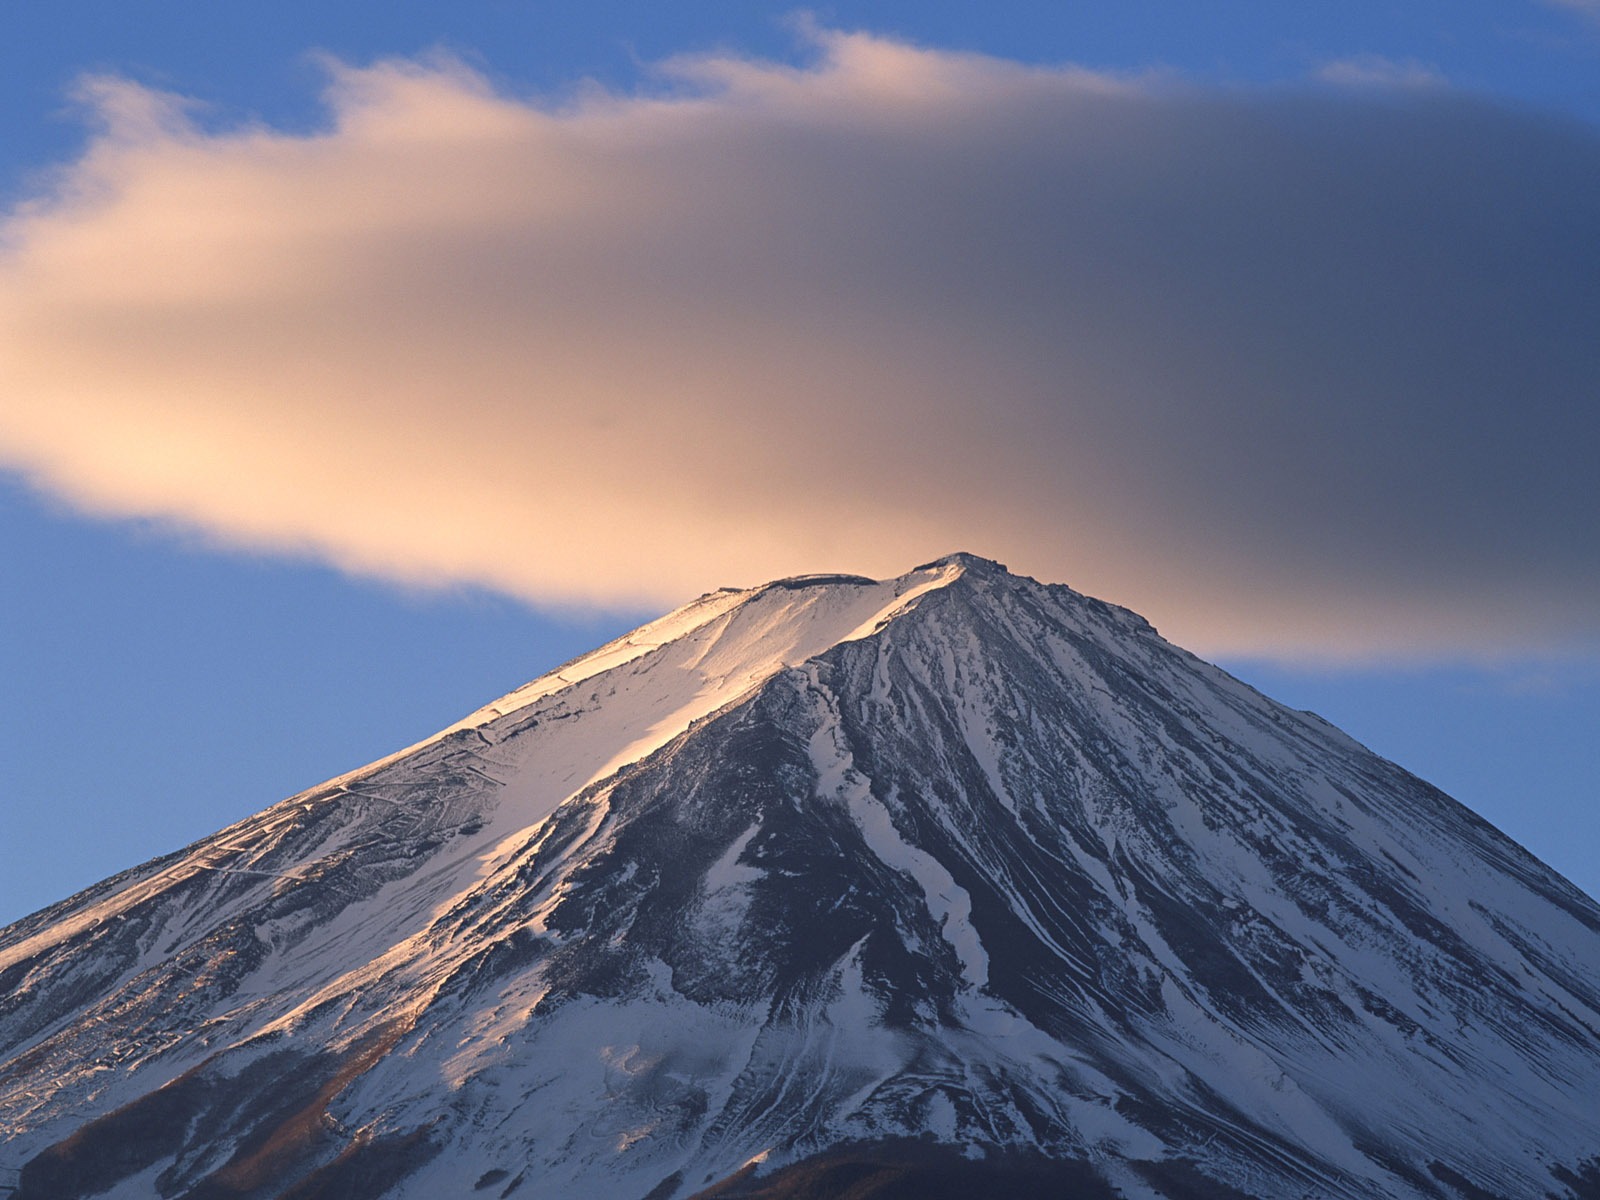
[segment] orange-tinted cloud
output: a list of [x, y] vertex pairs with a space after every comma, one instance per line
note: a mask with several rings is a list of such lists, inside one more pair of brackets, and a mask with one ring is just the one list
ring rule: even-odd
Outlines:
[[232, 544], [315, 555], [355, 571], [426, 584], [470, 582], [546, 603], [668, 603], [709, 587], [822, 568], [886, 574], [957, 547], [1138, 607], [1171, 636], [1205, 649], [1327, 654], [1516, 647], [1595, 636], [1600, 623], [1600, 513], [1592, 458], [1600, 437], [1600, 141], [1592, 131], [1427, 88], [1242, 92], [1050, 70], [825, 32], [809, 68], [713, 57], [669, 63], [666, 87], [645, 95], [590, 94], [561, 109], [505, 95], [450, 61], [331, 67], [328, 128], [315, 134], [195, 126], [180, 103], [120, 81], [89, 88], [105, 128], [42, 196], [9, 215], [0, 265], [0, 461], [89, 511], [167, 517]]

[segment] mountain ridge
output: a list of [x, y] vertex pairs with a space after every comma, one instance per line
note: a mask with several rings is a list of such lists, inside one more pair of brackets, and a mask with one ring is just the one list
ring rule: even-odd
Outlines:
[[[1314, 716], [1286, 709], [1165, 641], [1138, 615], [964, 554], [936, 560], [891, 581], [822, 575], [709, 594], [496, 700], [437, 734], [0, 932], [0, 1152], [19, 1155], [25, 1196], [293, 1194], [361, 1169], [387, 1180], [371, 1195], [431, 1196], [502, 1171], [550, 1194], [690, 1195], [766, 1156], [774, 1177], [834, 1148], [919, 1136], [984, 1158], [1034, 1152], [1131, 1196], [1173, 1194], [1182, 1171], [1241, 1195], [1447, 1196], [1572, 1194], [1600, 1146], [1587, 1104], [1600, 1089], [1600, 908], [1487, 824]], [[181, 1128], [153, 1151], [128, 1142], [154, 1111]]]

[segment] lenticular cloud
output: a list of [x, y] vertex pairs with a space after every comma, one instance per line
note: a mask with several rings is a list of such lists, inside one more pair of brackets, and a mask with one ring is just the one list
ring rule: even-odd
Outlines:
[[1362, 85], [1234, 92], [930, 51], [860, 35], [820, 33], [814, 62], [800, 67], [721, 57], [669, 62], [658, 88], [552, 106], [501, 93], [449, 60], [331, 67], [327, 127], [314, 134], [197, 128], [181, 102], [117, 80], [86, 89], [104, 125], [83, 156], [3, 224], [0, 462], [91, 512], [169, 518], [228, 543], [317, 556], [352, 570], [411, 582], [480, 584], [543, 603], [668, 603], [717, 577], [731, 584], [816, 568], [882, 573], [963, 545], [1133, 605], [1203, 649], [1327, 654], [1536, 645], [1596, 635], [1600, 531], [1590, 455], [1600, 436], [1600, 190], [1596, 131], [1431, 88]]

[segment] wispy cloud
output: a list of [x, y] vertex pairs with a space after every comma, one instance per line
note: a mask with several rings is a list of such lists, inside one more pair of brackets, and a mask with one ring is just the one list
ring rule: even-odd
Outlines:
[[1600, 512], [1593, 480], [1600, 342], [1600, 145], [1591, 131], [1432, 89], [1395, 94], [1214, 90], [921, 50], [865, 36], [821, 33], [817, 62], [804, 68], [723, 57], [680, 60], [660, 94], [593, 94], [559, 110], [503, 94], [452, 62], [333, 66], [323, 133], [209, 132], [185, 122], [183, 106], [122, 81], [95, 85], [105, 130], [48, 193], [8, 217], [0, 273], [0, 460], [91, 512], [166, 516], [231, 543], [320, 556], [352, 570], [423, 583], [477, 582], [540, 602], [666, 602], [712, 585], [822, 568], [884, 573], [959, 546], [1139, 607], [1172, 635], [1209, 649], [1331, 653], [1505, 647], [1594, 635], [1600, 623]]
[[1330, 61], [1322, 65], [1315, 74], [1323, 82], [1352, 87], [1407, 88], [1442, 87], [1448, 82], [1436, 66], [1413, 59], [1397, 60], [1378, 55], [1367, 54]]
[[1600, 0], [1543, 0], [1546, 4], [1552, 7], [1571, 11], [1595, 20], [1600, 20]]

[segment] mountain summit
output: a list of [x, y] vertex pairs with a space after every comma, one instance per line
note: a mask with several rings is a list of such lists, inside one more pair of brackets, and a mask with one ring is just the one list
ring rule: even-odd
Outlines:
[[541, 1200], [826, 1195], [1347, 1198], [1600, 1197], [1600, 907], [1485, 822], [1313, 715], [1287, 709], [1173, 645], [1133, 613], [960, 554], [885, 581], [829, 574], [711, 593], [499, 699], [426, 742], [316, 788], [0, 931], [0, 1166], [15, 1170], [20, 1200], [89, 1197], [537, 1197]]

